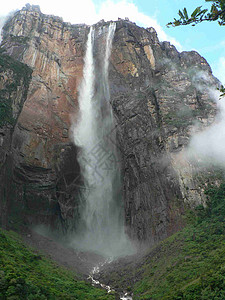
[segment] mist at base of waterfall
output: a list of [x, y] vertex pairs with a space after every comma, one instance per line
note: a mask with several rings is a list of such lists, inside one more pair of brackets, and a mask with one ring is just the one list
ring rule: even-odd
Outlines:
[[110, 237], [106, 244], [105, 241], [101, 243], [96, 243], [96, 240], [91, 237], [87, 237], [83, 238], [81, 234], [73, 233], [69, 232], [65, 233], [65, 231], [61, 230], [54, 229], [49, 226], [42, 224], [33, 227], [32, 230], [38, 234], [56, 242], [66, 248], [71, 248], [78, 252], [84, 252], [91, 255], [92, 253], [95, 260], [96, 259], [95, 255], [102, 257], [101, 261], [109, 259], [111, 261], [118, 258], [132, 255], [136, 255], [138, 247], [136, 243], [132, 242], [125, 233], [115, 233], [115, 235]]
[[117, 258], [135, 254], [135, 252], [133, 246], [129, 241], [124, 239], [118, 240], [112, 240], [110, 244], [106, 245], [107, 244], [97, 245], [96, 245], [94, 240], [88, 239], [86, 239], [86, 243], [85, 244], [81, 238], [81, 242], [82, 246], [79, 246], [79, 237], [76, 237], [74, 241], [69, 244], [69, 246], [76, 250], [83, 252], [92, 252], [96, 254], [100, 255], [106, 258], [116, 259]]
[[102, 242], [96, 242], [95, 236], [88, 235], [82, 236], [81, 234], [77, 234], [69, 236], [69, 243], [68, 245], [73, 248], [80, 251], [91, 252], [98, 254], [107, 258], [116, 259], [116, 258], [135, 254], [135, 248], [131, 241], [129, 240], [125, 234], [126, 233], [119, 233], [115, 232], [114, 234], [110, 233], [110, 235], [106, 242], [106, 240], [102, 240]]

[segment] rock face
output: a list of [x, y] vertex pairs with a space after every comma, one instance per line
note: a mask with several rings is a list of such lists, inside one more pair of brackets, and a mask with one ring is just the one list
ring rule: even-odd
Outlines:
[[[123, 177], [125, 220], [128, 234], [133, 238], [153, 244], [177, 230], [183, 225], [182, 216], [186, 205], [193, 206], [204, 202], [204, 189], [199, 186], [199, 178], [193, 176], [193, 166], [180, 160], [179, 154], [187, 143], [196, 121], [202, 127], [211, 124], [216, 113], [215, 105], [204, 87], [205, 82], [200, 74], [206, 75], [212, 87], [217, 85], [217, 80], [213, 78], [211, 70], [205, 59], [195, 52], [179, 52], [168, 42], [160, 43], [153, 28], [143, 29], [128, 21], [118, 20], [116, 24], [109, 69], [111, 100], [115, 121], [116, 144], [121, 153]], [[49, 223], [56, 228], [61, 222], [65, 230], [79, 218], [79, 187], [82, 181], [76, 155], [78, 150], [73, 144], [70, 137], [71, 121], [76, 122], [79, 109], [77, 100], [83, 67], [83, 60], [89, 27], [85, 25], [72, 25], [65, 23], [58, 17], [43, 15], [38, 7], [28, 5], [13, 16], [4, 26], [2, 48], [8, 55], [28, 65], [33, 71], [27, 97], [12, 135], [12, 141], [9, 141], [13, 158], [12, 177], [15, 185], [14, 194], [14, 207], [20, 209], [24, 222], [31, 224]], [[95, 26], [106, 26], [102, 21]]]
[[146, 29], [140, 28], [131, 23], [122, 21], [117, 23], [117, 29], [113, 43], [111, 76], [112, 88], [111, 95], [114, 112], [117, 122], [118, 139], [117, 143], [122, 152], [124, 179], [124, 191], [126, 222], [129, 234], [135, 238], [153, 243], [167, 236], [182, 226], [182, 216], [186, 205], [193, 206], [205, 202], [204, 191], [200, 186], [199, 178], [194, 179], [195, 167], [182, 161], [178, 154], [187, 144], [195, 123], [199, 123], [200, 128], [211, 123], [215, 115], [215, 105], [204, 87], [205, 82], [201, 78], [203, 73], [214, 87], [218, 83], [212, 76], [211, 70], [205, 59], [195, 52], [184, 52], [180, 53], [168, 42], [160, 43], [153, 28]]
[[18, 184], [17, 191], [17, 202], [26, 203], [25, 221], [29, 223], [42, 223], [56, 225], [54, 221], [63, 221], [67, 218], [72, 218], [77, 204], [77, 187], [79, 183], [79, 166], [76, 160], [76, 150], [69, 137], [69, 131], [72, 117], [74, 117], [77, 109], [77, 87], [82, 76], [83, 58], [85, 47], [85, 41], [88, 29], [86, 26], [73, 26], [64, 23], [60, 18], [42, 15], [38, 7], [27, 5], [24, 9], [17, 13], [5, 26], [3, 33], [3, 40], [2, 47], [8, 54], [33, 68], [33, 74], [29, 89], [28, 96], [14, 131], [12, 145], [15, 160], [14, 173], [15, 180]]
[[7, 227], [8, 219], [8, 215], [12, 212], [13, 208], [14, 191], [13, 173], [14, 157], [12, 151], [12, 137], [15, 125], [26, 98], [32, 71], [30, 68], [6, 55], [1, 53], [0, 56], [0, 179], [1, 183], [0, 188], [0, 218], [4, 227]]

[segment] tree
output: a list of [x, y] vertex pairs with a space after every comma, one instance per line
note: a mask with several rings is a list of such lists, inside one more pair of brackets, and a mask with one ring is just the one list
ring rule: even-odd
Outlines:
[[178, 13], [180, 18], [178, 19], [174, 18], [174, 21], [167, 24], [167, 27], [172, 26], [174, 27], [182, 25], [186, 25], [190, 24], [193, 26], [204, 21], [218, 21], [219, 25], [225, 25], [225, 0], [216, 0], [218, 1], [212, 0], [205, 0], [205, 2], [212, 2], [211, 7], [210, 9], [202, 8], [202, 6], [198, 6], [191, 14], [189, 17], [186, 7], [181, 11], [180, 9]]

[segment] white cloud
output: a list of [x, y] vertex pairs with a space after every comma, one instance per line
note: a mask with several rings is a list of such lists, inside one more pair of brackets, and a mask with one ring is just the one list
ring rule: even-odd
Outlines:
[[220, 99], [220, 92], [214, 88], [211, 87], [212, 82], [210, 80], [208, 74], [200, 73], [198, 79], [200, 78], [204, 81], [208, 83], [208, 89], [204, 84], [204, 87], [200, 85], [196, 85], [196, 88], [200, 90], [200, 91], [207, 90], [210, 97], [212, 99], [217, 103], [218, 112], [213, 123], [208, 127], [199, 132], [195, 132], [192, 136], [188, 147], [185, 152], [187, 159], [198, 165], [200, 167], [210, 166], [214, 165], [225, 168], [225, 102], [223, 98]]
[[[140, 11], [136, 5], [130, 0], [121, 0], [117, 1], [109, 0], [103, 1], [98, 5], [96, 5], [94, 0], [66, 0], [62, 1], [44, 0], [30, 0], [29, 3], [31, 4], [40, 5], [42, 12], [46, 14], [51, 14], [56, 15], [62, 17], [65, 21], [73, 23], [85, 23], [90, 25], [97, 22], [102, 19], [109, 20], [117, 20], [118, 17], [123, 18], [128, 17], [132, 21], [137, 23], [137, 25], [145, 27], [153, 27], [157, 31], [159, 39], [162, 41], [166, 40], [169, 41], [178, 48], [180, 52], [182, 49], [180, 43], [174, 38], [167, 35], [162, 28], [155, 18], [147, 15]], [[27, 2], [27, 0], [9, 0], [3, 5], [1, 5], [1, 9], [0, 16], [8, 14], [10, 10], [21, 9]]]
[[9, 17], [17, 11], [15, 10], [11, 10], [8, 14], [4, 15], [1, 15], [0, 13], [0, 44], [2, 40], [2, 37], [1, 32], [2, 28]]
[[165, 33], [160, 25], [154, 17], [151, 17], [139, 11], [138, 7], [133, 3], [129, 1], [125, 0], [120, 1], [116, 2], [111, 0], [106, 0], [108, 1], [103, 2], [100, 9], [98, 13], [98, 17], [101, 19], [110, 20], [116, 20], [118, 17], [123, 18], [128, 17], [131, 21], [136, 22], [139, 26], [148, 27], [153, 27], [157, 31], [159, 39], [162, 41], [169, 41], [179, 49], [177, 50], [182, 50], [182, 47], [179, 42]]
[[69, 0], [59, 1], [54, 1], [53, 5], [53, 1], [49, 1], [43, 0], [36, 1], [34, 0], [34, 2], [39, 4], [42, 12], [46, 14], [51, 14], [62, 17], [64, 21], [74, 23], [74, 24], [81, 23], [93, 24], [96, 20], [97, 15], [96, 12], [96, 8], [94, 2], [91, 0], [77, 0], [73, 1]]
[[[0, 16], [0, 33], [1, 31], [1, 30], [6, 20], [6, 16]], [[0, 37], [0, 43], [2, 39], [2, 38], [1, 34]]]

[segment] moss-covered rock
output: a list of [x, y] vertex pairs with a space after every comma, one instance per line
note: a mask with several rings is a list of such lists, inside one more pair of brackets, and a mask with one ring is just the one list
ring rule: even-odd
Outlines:
[[[26, 98], [28, 88], [31, 77], [32, 71], [28, 66], [20, 62], [15, 60], [11, 57], [3, 53], [0, 53], [0, 114], [0, 127], [8, 123], [14, 125], [19, 114], [12, 111], [14, 110], [13, 106], [18, 106], [16, 111], [21, 111], [23, 104], [23, 102]], [[23, 95], [17, 102], [16, 100], [18, 96], [17, 93], [20, 88], [22, 91]]]

